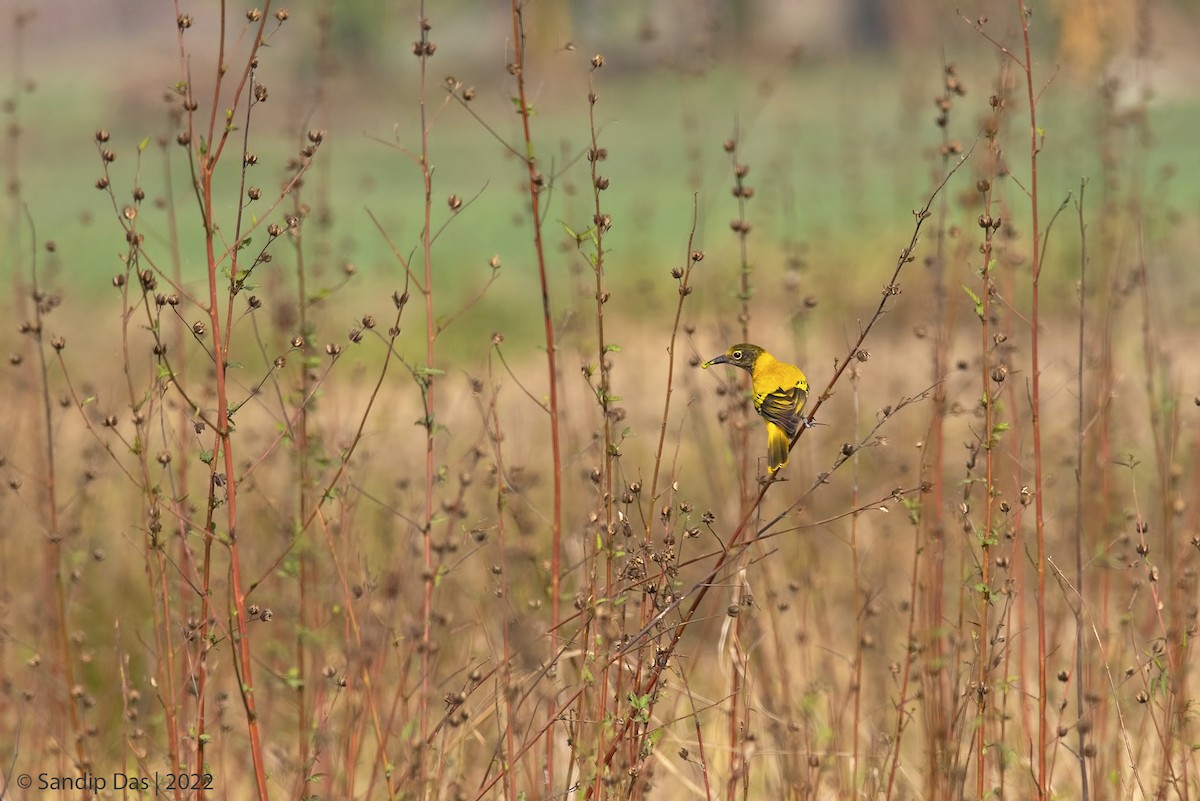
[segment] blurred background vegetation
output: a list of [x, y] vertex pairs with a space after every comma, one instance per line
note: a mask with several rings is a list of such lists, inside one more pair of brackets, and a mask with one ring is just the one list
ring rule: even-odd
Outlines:
[[[774, 538], [744, 566], [774, 640], [755, 677], [770, 741], [753, 792], [789, 787], [793, 797], [884, 796], [879, 773], [894, 732], [897, 665], [945, 647], [922, 674], [928, 700], [945, 666], [967, 664], [980, 557], [962, 528], [978, 511], [979, 368], [1011, 371], [1002, 419], [1013, 427], [997, 492], [1015, 508], [1028, 500], [1029, 117], [1005, 49], [1020, 46], [1014, 3], [924, 0], [540, 2], [527, 5], [526, 78], [539, 168], [550, 178], [543, 196], [552, 318], [560, 337], [570, 569], [561, 596], [590, 612], [599, 555], [597, 473], [604, 464], [594, 390], [579, 376], [597, 361], [595, 285], [585, 233], [593, 222], [587, 87], [595, 81], [597, 136], [606, 153], [604, 261], [614, 394], [621, 396], [616, 487], [648, 482], [660, 429], [666, 434], [670, 502], [715, 515], [702, 540], [710, 555], [747, 507], [762, 434], [734, 384], [691, 368], [724, 350], [746, 325], [755, 340], [806, 369], [817, 396], [876, 306], [921, 208], [960, 154], [971, 155], [938, 198], [898, 293], [869, 340], [852, 389], [844, 381], [794, 454], [787, 484], [763, 508], [768, 520], [812, 483], [812, 499], [786, 517], [804, 536]], [[422, 9], [413, 2], [300, 0], [260, 52], [256, 78], [269, 92], [250, 121], [251, 181], [269, 197], [292, 176], [309, 131], [325, 132], [299, 193], [271, 214], [299, 213], [304, 243], [255, 271], [269, 324], [238, 311], [234, 343], [243, 470], [261, 456], [242, 516], [251, 573], [279, 623], [254, 643], [273, 780], [290, 792], [327, 768], [306, 763], [307, 722], [324, 737], [330, 774], [359, 793], [384, 759], [331, 745], [382, 700], [356, 684], [357, 670], [405, 693], [382, 753], [414, 772], [413, 710], [435, 708], [472, 666], [517, 663], [533, 698], [521, 734], [536, 740], [548, 687], [591, 688], [590, 668], [545, 675], [549, 491], [545, 343], [513, 75], [512, 18], [506, 4], [448, 0], [424, 8], [437, 46], [424, 87], [412, 49]], [[125, 273], [124, 203], [136, 184], [147, 194], [136, 219], [147, 250], [178, 257], [183, 289], [207, 297], [203, 232], [183, 147], [179, 87], [186, 74], [207, 121], [220, 28], [219, 5], [108, 0], [4, 2], [0, 41], [4, 128], [0, 154], [0, 261], [4, 410], [0, 414], [0, 770], [61, 759], [68, 705], [91, 699], [97, 765], [134, 767], [115, 731], [131, 737], [129, 688], [190, 715], [186, 688], [164, 698], [164, 670], [185, 677], [198, 651], [185, 635], [170, 669], [153, 632], [194, 632], [195, 588], [184, 559], [163, 574], [146, 546], [148, 491], [123, 471], [146, 452], [171, 451], [161, 475], [193, 465], [174, 502], [203, 507], [210, 450], [171, 417], [179, 408], [137, 316], [126, 339], [114, 276]], [[1032, 5], [1043, 228], [1063, 204], [1045, 252], [1042, 324], [1051, 525], [1064, 560], [1076, 510], [1074, 471], [1086, 470], [1090, 604], [1114, 620], [1089, 655], [1089, 692], [1134, 699], [1110, 679], [1127, 647], [1158, 635], [1138, 577], [1110, 591], [1144, 553], [1130, 545], [1130, 520], [1154, 515], [1164, 561], [1195, 572], [1184, 550], [1200, 485], [1192, 398], [1200, 392], [1197, 238], [1200, 233], [1200, 10], [1194, 2], [1060, 0]], [[417, 560], [433, 521], [420, 522], [425, 432], [418, 426], [426, 332], [414, 299], [394, 346], [406, 366], [390, 373], [344, 480], [339, 472], [326, 537], [295, 533], [297, 497], [316, 497], [349, 447], [387, 348], [347, 342], [366, 314], [388, 326], [407, 260], [419, 260], [426, 201], [418, 161], [422, 99], [431, 122], [434, 317], [449, 324], [438, 340], [437, 518], [441, 660], [432, 692], [413, 689], [421, 590]], [[699, 725], [724, 757], [736, 747], [718, 714], [738, 694], [722, 651], [722, 673], [683, 659], [695, 683], [656, 724], [695, 759]], [[969, 677], [963, 668], [946, 696], [959, 712], [961, 765], [925, 742], [951, 738], [930, 713], [906, 746], [912, 792], [936, 798], [966, 780]], [[979, 279], [979, 179], [1003, 184], [995, 324], [1013, 350], [981, 353], [971, 294]], [[461, 759], [420, 790], [428, 797], [457, 797], [499, 751], [496, 722], [437, 744]], [[863, 515], [863, 551], [846, 558], [856, 505], [931, 480], [945, 491], [923, 521]], [[221, 650], [220, 753], [229, 759], [225, 791], [250, 793], [236, 678]], [[1133, 795], [1125, 748], [1162, 721], [1149, 711], [1126, 731], [1108, 708], [1097, 714], [1098, 772]], [[61, 367], [33, 370], [48, 342], [27, 336], [33, 268], [56, 302], [45, 333], [65, 336]], [[297, 387], [316, 387], [312, 452], [280, 445], [288, 415], [257, 397], [262, 386], [278, 389], [280, 409], [297, 409]], [[671, 329], [689, 240], [701, 251], [684, 310], [670, 419], [662, 419]], [[1086, 179], [1090, 264], [1089, 341], [1077, 341], [1081, 239], [1073, 205]], [[127, 373], [167, 399], [146, 442], [131, 436]], [[922, 584], [908, 567], [930, 527], [948, 542], [946, 587]], [[724, 586], [688, 646], [702, 655], [745, 596]], [[906, 636], [916, 585], [952, 600], [944, 617], [919, 625], [920, 650]], [[848, 698], [867, 699], [861, 730], [874, 767], [846, 769]], [[243, 201], [237, 157], [216, 176], [221, 224], [230, 227]], [[1052, 613], [1059, 668], [1070, 669], [1074, 597], [1063, 589]], [[944, 388], [948, 455], [930, 469], [931, 387]], [[1026, 757], [1029, 728], [997, 736], [996, 779]], [[321, 705], [346, 688], [296, 698], [298, 677], [349, 679], [351, 700], [332, 710]], [[283, 378], [262, 378], [299, 330], [299, 308], [309, 310], [306, 346]], [[735, 232], [734, 162], [748, 167], [747, 253]], [[983, 159], [991, 96], [1005, 96], [1000, 162]], [[1094, 427], [1085, 468], [1077, 463], [1075, 403], [1083, 392]], [[138, 767], [165, 761], [163, 713], [155, 707], [143, 722], [152, 742]], [[831, 484], [823, 476], [875, 421], [887, 426]], [[47, 513], [44, 440], [57, 450], [62, 493]], [[1031, 662], [1023, 650], [1014, 703], [995, 718], [1029, 709]], [[228, 8], [229, 53], [246, 52], [245, 8]], [[210, 372], [198, 332], [189, 377], [209, 401]], [[55, 650], [66, 632], [80, 685], [64, 688]], [[301, 613], [300, 558], [321, 565], [309, 591], [318, 611]], [[107, 132], [113, 197], [99, 190], [98, 128]], [[344, 609], [361, 601], [369, 643], [350, 642]], [[680, 768], [671, 798], [699, 796], [695, 763]], [[1012, 564], [1026, 562], [1019, 511], [1004, 542]], [[48, 612], [54, 573], [68, 576], [63, 616]], [[496, 550], [495, 531], [505, 519], [520, 535]], [[1127, 678], [1149, 672], [1158, 654], [1149, 646]], [[293, 283], [301, 253], [309, 283], [301, 301]], [[499, 628], [513, 625], [513, 646], [497, 659]], [[472, 712], [501, 716], [495, 689]], [[497, 466], [495, 425], [502, 428], [509, 470]], [[653, 525], [659, 497], [631, 502]], [[180, 554], [197, 553], [197, 529], [185, 527]], [[1007, 608], [1030, 605], [1029, 573]], [[314, 480], [301, 487], [295, 464], [312, 459]], [[108, 414], [125, 441], [93, 431]], [[177, 14], [193, 17], [181, 56]], [[940, 372], [934, 351], [942, 325], [948, 338]], [[1089, 375], [1086, 391], [1073, 383], [1080, 357]], [[522, 786], [541, 789], [529, 756]], [[1065, 755], [1055, 780], [1074, 791]]]
[[[790, 254], [803, 260], [807, 292], [822, 289], [830, 275], [859, 275], [877, 247], [889, 252], [931, 179], [938, 136], [932, 124], [942, 62], [954, 62], [971, 92], [954, 136], [968, 145], [983, 116], [998, 60], [966, 22], [992, 14], [997, 35], [1013, 25], [1006, 7], [930, 2], [681, 2], [649, 4], [554, 3], [539, 9], [529, 31], [533, 93], [544, 159], [560, 167], [577, 159], [586, 138], [586, 99], [578, 90], [593, 50], [609, 59], [600, 114], [614, 184], [610, 269], [617, 280], [631, 280], [677, 253], [688, 225], [692, 193], [699, 193], [699, 243], [725, 259], [733, 243], [726, 224], [732, 207], [721, 143], [739, 129], [743, 158], [756, 170], [759, 287], [778, 287]], [[17, 181], [40, 238], [58, 240], [60, 257], [90, 296], [101, 296], [122, 244], [103, 221], [109, 207], [91, 188], [98, 166], [89, 139], [95, 127], [108, 128], [119, 143], [174, 136], [167, 108], [181, 63], [171, 31], [174, 12], [132, 1], [9, 6], [7, 105], [20, 105], [19, 138], [9, 125], [5, 150], [5, 273], [12, 274], [30, 235], [11, 193]], [[422, 199], [413, 165], [379, 141], [410, 146], [415, 135], [416, 66], [409, 48], [416, 11], [407, 5], [368, 0], [354, 3], [296, 3], [286, 32], [274, 38], [258, 77], [271, 89], [271, 104], [255, 123], [260, 162], [251, 177], [273, 184], [303, 131], [319, 126], [332, 134], [315, 172], [325, 199], [329, 266], [351, 261], [370, 279], [385, 278], [396, 266], [363, 212], [371, 209], [401, 245], [415, 240]], [[1102, 169], [1105, 83], [1114, 83], [1117, 113], [1143, 113], [1153, 142], [1139, 171], [1173, 209], [1185, 214], [1200, 202], [1192, 133], [1196, 128], [1200, 63], [1191, 51], [1196, 9], [1185, 2], [1145, 4], [1150, 21], [1138, 23], [1138, 3], [1060, 2], [1037, 8], [1039, 65], [1045, 80], [1045, 192], [1053, 202]], [[527, 259], [528, 231], [513, 220], [514, 167], [501, 145], [458, 106], [443, 111], [432, 150], [440, 192], [478, 198], [471, 217], [442, 246], [447, 281], [471, 283], [492, 255]], [[448, 2], [436, 9], [441, 47], [430, 67], [435, 81], [451, 75], [477, 90], [475, 108], [509, 141], [519, 128], [507, 85], [506, 9], [486, 3]], [[581, 231], [586, 203], [575, 197], [581, 175], [576, 161], [551, 200], [550, 219]], [[197, 13], [190, 67], [203, 85], [217, 17]], [[497, 286], [498, 298], [524, 294], [515, 279]], [[114, 164], [118, 176], [133, 176], [134, 158]], [[564, 271], [579, 264], [573, 253], [557, 257]], [[175, 198], [187, 197], [188, 188], [176, 173]], [[506, 328], [521, 328], [494, 304]], [[1153, 38], [1136, 58], [1139, 36]], [[1010, 152], [1015, 170], [1024, 156]]]

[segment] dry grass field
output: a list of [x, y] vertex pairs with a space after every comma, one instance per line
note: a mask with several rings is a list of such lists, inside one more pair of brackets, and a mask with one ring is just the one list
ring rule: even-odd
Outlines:
[[[633, 4], [406, 4], [403, 11], [312, 0], [288, 9], [207, 3], [89, 16], [62, 73], [47, 55], [57, 7], [8, 15], [5, 108], [0, 416], [0, 798], [551, 799], [1200, 799], [1195, 651], [1200, 555], [1200, 306], [1197, 111], [1180, 46], [1200, 25], [1184, 5], [976, 3], [965, 16], [939, 4], [903, 4], [935, 28], [922, 38], [893, 18], [891, 47], [788, 45], [765, 7], [752, 24], [719, 2], [670, 24]], [[757, 342], [808, 373], [810, 422], [774, 476], [744, 371], [699, 366], [737, 342]]]

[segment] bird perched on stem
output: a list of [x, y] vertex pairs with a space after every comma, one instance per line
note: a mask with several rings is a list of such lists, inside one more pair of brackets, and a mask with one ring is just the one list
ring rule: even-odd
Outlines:
[[768, 466], [772, 475], [788, 463], [789, 445], [801, 424], [807, 422], [801, 415], [808, 393], [808, 382], [806, 376], [798, 367], [778, 360], [760, 346], [746, 343], [732, 345], [727, 352], [704, 363], [703, 368], [718, 364], [728, 364], [747, 370], [751, 376], [753, 402], [756, 410], [766, 422], [768, 438]]

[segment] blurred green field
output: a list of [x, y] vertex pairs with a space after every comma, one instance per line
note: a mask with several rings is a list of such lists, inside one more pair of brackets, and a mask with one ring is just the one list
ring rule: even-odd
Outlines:
[[[627, 68], [612, 58], [597, 111], [614, 190], [606, 198], [615, 221], [608, 264], [613, 279], [633, 288], [649, 266], [677, 261], [688, 231], [694, 193], [699, 207], [697, 241], [727, 263], [733, 254], [727, 225], [733, 211], [729, 166], [720, 144], [740, 129], [743, 160], [753, 168], [757, 192], [758, 267], [768, 275], [780, 273], [785, 250], [802, 246], [813, 269], [834, 260], [834, 274], [882, 267], [875, 249], [890, 251], [929, 189], [937, 132], [932, 125], [941, 53], [896, 58], [823, 56], [789, 63], [752, 61], [743, 71], [716, 62], [699, 73], [673, 67]], [[317, 87], [312, 75], [292, 83], [288, 73], [311, 71], [302, 41], [288, 40], [280, 33], [283, 63], [265, 63], [259, 77], [269, 86], [283, 85], [254, 122], [254, 149], [260, 158], [249, 179], [267, 189], [278, 184], [304, 130], [318, 126], [331, 134], [308, 186], [332, 212], [327, 260], [331, 269], [352, 261], [367, 279], [389, 282], [399, 270], [365, 212], [375, 213], [406, 256], [419, 238], [422, 198], [413, 160], [385, 143], [409, 149], [417, 141], [413, 65], [399, 56], [369, 72], [341, 72], [324, 83], [325, 106], [315, 108]], [[66, 62], [35, 78], [36, 89], [20, 98], [25, 135], [19, 141], [22, 196], [41, 240], [54, 239], [88, 299], [102, 294], [124, 244], [110, 223], [112, 206], [92, 187], [101, 167], [90, 135], [100, 126], [113, 133], [114, 185], [131, 184], [138, 167], [134, 147], [145, 138], [174, 137], [161, 96], [175, 83], [169, 51], [151, 56], [159, 82], [144, 74], [129, 88], [108, 72]], [[509, 145], [518, 141], [519, 127], [509, 93], [477, 55], [470, 55], [464, 72], [438, 58], [431, 66], [431, 110], [438, 114], [431, 150], [439, 200], [452, 193], [474, 201], [448, 230], [439, 246], [441, 286], [465, 292], [496, 253], [521, 276], [529, 256], [529, 233], [519, 216], [519, 162], [439, 86], [445, 72], [478, 90], [472, 107]], [[586, 56], [579, 50], [548, 54], [535, 105], [543, 170], [556, 177], [546, 222], [562, 271], [578, 266], [563, 226], [586, 230]], [[1101, 171], [1097, 134], [1104, 118], [1098, 82], [1051, 74], [1045, 92], [1042, 190], [1051, 206]], [[1200, 101], [1172, 95], [1139, 109], [1154, 139], [1138, 169], [1163, 208], [1186, 216], [1200, 204], [1192, 132], [1200, 122]], [[981, 57], [974, 44], [959, 55], [948, 51], [970, 93], [959, 110], [952, 134], [970, 148], [995, 79], [996, 59]], [[143, 157], [142, 183], [154, 201], [164, 201], [163, 150], [152, 145]], [[10, 275], [29, 244], [27, 225], [14, 225], [12, 209], [4, 269]], [[189, 202], [184, 153], [174, 145], [164, 149], [171, 157], [175, 204]], [[195, 270], [196, 225], [181, 227], [185, 265]], [[163, 214], [147, 208], [144, 223], [149, 238], [165, 239]], [[497, 293], [524, 294], [521, 277], [501, 280]], [[1017, 173], [1027, 169], [1022, 149], [1005, 153]], [[109, 51], [118, 68], [138, 55]], [[1006, 124], [1019, 129], [1025, 117], [1016, 109]], [[1053, 55], [1045, 53], [1040, 68], [1054, 70]], [[439, 203], [435, 224], [451, 216]], [[388, 92], [370, 91], [382, 81]]]

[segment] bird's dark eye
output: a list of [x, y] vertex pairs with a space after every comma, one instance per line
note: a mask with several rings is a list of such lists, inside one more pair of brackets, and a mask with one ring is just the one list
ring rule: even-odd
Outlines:
[[740, 350], [735, 350], [732, 355], [734, 359], [741, 359], [744, 353]]

